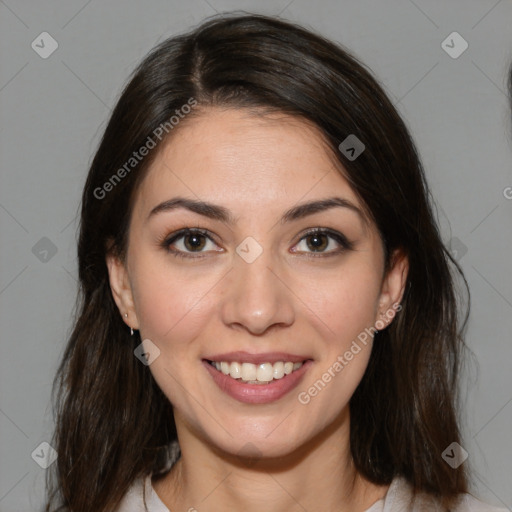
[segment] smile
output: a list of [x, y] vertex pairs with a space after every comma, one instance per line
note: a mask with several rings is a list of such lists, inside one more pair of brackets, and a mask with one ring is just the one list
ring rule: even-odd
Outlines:
[[[289, 393], [298, 386], [313, 363], [313, 360], [302, 357], [283, 354], [263, 355], [247, 355], [247, 353], [233, 353], [226, 357], [216, 357], [215, 361], [208, 359], [202, 359], [203, 367], [207, 370], [216, 386], [222, 393], [240, 402], [251, 404], [263, 404], [277, 401]], [[253, 362], [248, 362], [247, 359], [253, 359]], [[296, 360], [291, 362], [288, 358]]]
[[213, 366], [220, 372], [234, 379], [243, 383], [260, 385], [269, 383], [275, 380], [281, 379], [286, 375], [288, 375], [302, 367], [303, 362], [278, 361], [274, 363], [265, 362], [257, 365], [249, 362], [244, 362], [208, 361]]

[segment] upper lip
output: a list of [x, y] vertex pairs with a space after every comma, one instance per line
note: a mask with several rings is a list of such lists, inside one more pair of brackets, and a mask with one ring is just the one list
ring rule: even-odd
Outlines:
[[280, 361], [287, 362], [302, 362], [312, 358], [311, 357], [281, 352], [253, 353], [242, 351], [240, 351], [226, 353], [209, 356], [204, 358], [209, 361], [220, 362], [224, 361], [227, 362], [238, 362], [242, 363], [245, 362], [255, 364], [270, 363], [272, 364]]

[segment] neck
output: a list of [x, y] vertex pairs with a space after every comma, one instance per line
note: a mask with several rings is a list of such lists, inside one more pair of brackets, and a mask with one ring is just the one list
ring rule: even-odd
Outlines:
[[364, 479], [356, 470], [350, 453], [349, 436], [348, 414], [326, 432], [322, 432], [294, 452], [280, 458], [246, 458], [213, 450], [210, 444], [186, 431], [178, 432], [182, 456], [164, 478], [153, 482], [153, 486], [160, 498], [171, 511], [196, 509], [202, 512], [218, 512], [228, 510], [242, 510], [246, 512], [258, 512], [271, 506], [274, 512], [309, 511], [363, 512], [379, 499], [384, 497], [389, 486], [378, 486]]

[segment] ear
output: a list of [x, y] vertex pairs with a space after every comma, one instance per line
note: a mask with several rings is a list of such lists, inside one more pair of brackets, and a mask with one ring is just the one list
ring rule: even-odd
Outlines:
[[396, 249], [391, 256], [390, 267], [383, 280], [379, 302], [378, 315], [375, 323], [378, 330], [382, 330], [391, 323], [397, 311], [401, 310], [400, 302], [403, 296], [405, 289], [409, 267], [408, 258], [402, 249]]
[[135, 309], [132, 291], [126, 266], [117, 256], [109, 252], [106, 257], [106, 262], [108, 269], [110, 286], [113, 296], [123, 320], [127, 325], [133, 329], [139, 329], [139, 324]]

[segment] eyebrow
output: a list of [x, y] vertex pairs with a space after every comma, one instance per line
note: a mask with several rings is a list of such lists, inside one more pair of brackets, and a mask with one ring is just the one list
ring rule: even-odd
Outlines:
[[[146, 222], [159, 213], [172, 211], [177, 209], [182, 208], [206, 217], [215, 220], [231, 225], [237, 222], [231, 211], [222, 206], [207, 202], [183, 197], [177, 197], [172, 199], [164, 201], [153, 208], [147, 217]], [[280, 220], [281, 224], [298, 220], [319, 212], [328, 210], [334, 208], [346, 208], [356, 213], [361, 219], [366, 226], [368, 224], [367, 217], [360, 208], [347, 199], [340, 197], [331, 197], [300, 204], [291, 208], [284, 213]]]

